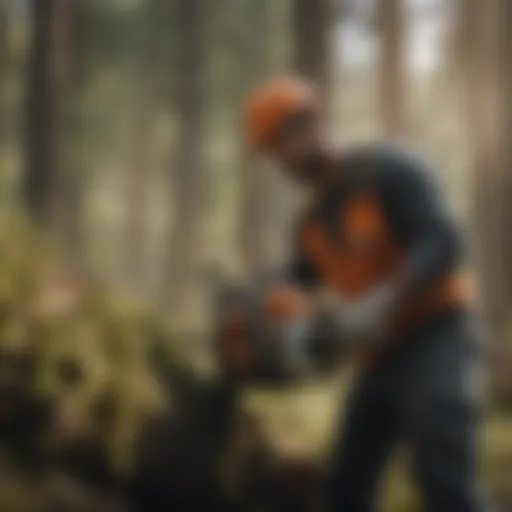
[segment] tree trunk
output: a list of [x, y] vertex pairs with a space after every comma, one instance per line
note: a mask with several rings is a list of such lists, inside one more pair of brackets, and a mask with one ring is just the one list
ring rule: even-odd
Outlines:
[[[510, 54], [510, 50], [512, 47], [512, 32], [510, 28], [512, 23], [512, 4], [507, 0], [501, 0], [500, 25], [500, 31], [501, 37], [499, 47], [500, 51], [501, 87], [503, 97], [502, 110], [503, 117], [500, 134], [504, 154], [503, 169], [506, 175], [502, 192], [505, 196], [504, 204], [506, 208], [502, 216], [504, 244], [504, 259], [510, 262], [512, 259], [512, 231], [508, 225], [508, 221], [512, 216], [512, 201], [509, 200], [512, 196], [512, 60]], [[507, 306], [512, 305], [512, 269], [509, 263], [506, 267], [507, 273], [505, 277], [507, 300]]]
[[476, 0], [466, 0], [461, 3], [462, 43], [466, 84], [469, 145], [472, 149], [473, 171], [472, 193], [474, 234], [477, 245], [477, 261], [479, 269], [481, 290], [484, 308], [489, 319], [495, 328], [500, 328], [506, 312], [506, 284], [504, 278], [509, 263], [505, 260], [504, 233], [504, 209], [503, 176], [503, 153], [500, 141], [499, 62], [499, 17], [498, 0], [490, 0], [483, 2]]
[[146, 0], [146, 15], [143, 21], [144, 29], [139, 36], [139, 44], [135, 51], [137, 56], [134, 68], [136, 74], [135, 80], [135, 114], [133, 138], [128, 179], [127, 220], [127, 268], [128, 280], [134, 289], [140, 292], [147, 291], [146, 259], [147, 253], [146, 235], [148, 228], [148, 215], [150, 204], [150, 184], [152, 160], [152, 152], [155, 133], [155, 106], [153, 100], [155, 89], [151, 66], [160, 49], [153, 31], [153, 22], [156, 16], [158, 0]]
[[63, 116], [69, 79], [69, 54], [70, 42], [69, 38], [72, 3], [68, 0], [39, 0], [33, 3], [34, 24], [31, 61], [29, 66], [27, 113], [27, 156], [24, 194], [27, 207], [34, 221], [46, 228], [54, 227], [65, 214], [62, 202], [65, 192], [62, 185], [63, 170], [62, 165], [62, 140]]
[[202, 234], [205, 197], [205, 145], [206, 125], [205, 121], [206, 107], [206, 58], [207, 0], [179, 0], [178, 7], [180, 38], [177, 93], [178, 117], [180, 127], [173, 187], [174, 206], [174, 230], [171, 249], [172, 256], [171, 277], [169, 288], [172, 306], [185, 310], [190, 303], [197, 280], [201, 260], [200, 256], [205, 249], [202, 243]]
[[0, 0], [0, 158], [1, 160], [3, 151], [6, 141], [8, 124], [7, 121], [8, 115], [5, 94], [5, 85], [8, 79], [10, 54], [9, 47], [9, 26], [8, 5], [6, 0]]
[[146, 98], [139, 98], [136, 108], [133, 145], [130, 151], [131, 157], [128, 172], [127, 237], [127, 277], [134, 290], [144, 292], [147, 283], [145, 267], [147, 251], [146, 236], [148, 228], [148, 213], [150, 205], [150, 183], [152, 160], [152, 144], [154, 140], [154, 113]]
[[381, 39], [380, 43], [379, 80], [379, 88], [382, 128], [385, 136], [398, 137], [406, 132], [407, 91], [405, 62], [405, 0], [379, 0], [378, 9], [378, 22]]
[[[242, 193], [241, 240], [241, 245], [245, 266], [248, 274], [256, 273], [269, 265], [272, 259], [272, 232], [276, 225], [276, 220], [274, 216], [276, 199], [272, 193], [272, 178], [262, 164], [253, 160], [246, 150], [243, 150], [240, 167], [243, 171]], [[272, 24], [270, 4], [269, 0], [262, 0], [247, 5], [246, 20], [251, 30], [242, 32], [241, 37], [243, 42], [239, 47], [239, 69], [243, 71], [244, 75], [242, 79], [244, 95], [264, 77], [269, 68], [270, 60], [270, 50], [268, 41], [260, 36]], [[240, 144], [244, 148], [244, 140]]]
[[67, 251], [72, 263], [81, 268], [85, 263], [86, 249], [85, 236], [85, 211], [88, 180], [87, 179], [87, 155], [84, 150], [85, 146], [84, 139], [87, 135], [83, 117], [83, 109], [82, 104], [88, 77], [88, 54], [89, 50], [88, 43], [92, 6], [88, 0], [74, 0], [70, 17], [71, 29], [69, 33], [70, 46], [69, 61], [70, 75], [68, 85], [68, 97], [70, 105], [70, 110], [66, 123], [67, 165], [68, 170], [61, 178], [61, 182], [66, 193], [62, 200], [66, 216], [63, 224], [63, 235]]
[[331, 55], [330, 50], [330, 27], [333, 16], [332, 5], [332, 0], [293, 0], [292, 29], [294, 41], [294, 67], [297, 73], [311, 80], [316, 83], [325, 102], [327, 102], [327, 93], [330, 80]]

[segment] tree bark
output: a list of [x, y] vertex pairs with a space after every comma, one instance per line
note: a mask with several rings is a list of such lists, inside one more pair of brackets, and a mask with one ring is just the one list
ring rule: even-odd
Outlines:
[[407, 95], [408, 89], [406, 81], [405, 56], [405, 0], [379, 0], [378, 9], [378, 22], [380, 35], [379, 90], [382, 129], [385, 136], [396, 137], [404, 135], [407, 128]]
[[9, 26], [8, 5], [6, 0], [0, 0], [0, 159], [6, 140], [8, 127], [7, 122], [8, 114], [4, 88], [8, 78], [10, 53], [9, 48]]
[[465, 75], [469, 145], [472, 150], [473, 179], [472, 188], [473, 222], [477, 261], [484, 309], [488, 318], [495, 328], [500, 328], [507, 310], [507, 299], [505, 275], [509, 264], [506, 260], [504, 229], [508, 229], [504, 224], [504, 207], [506, 199], [503, 192], [503, 149], [500, 137], [500, 115], [501, 110], [499, 88], [499, 34], [500, 18], [498, 4], [500, 0], [490, 0], [483, 2], [476, 0], [464, 0], [461, 4], [460, 20], [463, 26], [461, 33]]
[[143, 292], [147, 283], [145, 268], [147, 250], [146, 237], [148, 226], [148, 212], [150, 204], [150, 184], [152, 160], [152, 144], [154, 140], [154, 112], [146, 99], [138, 97], [135, 118], [135, 125], [133, 145], [130, 151], [131, 156], [128, 180], [127, 225], [127, 277], [134, 290]]
[[327, 103], [328, 89], [330, 78], [331, 59], [330, 46], [330, 27], [333, 15], [332, 8], [332, 0], [294, 0], [292, 16], [292, 28], [294, 43], [294, 68], [297, 73], [311, 80], [317, 85], [325, 103]]
[[[512, 261], [512, 231], [509, 226], [509, 221], [512, 217], [512, 177], [512, 60], [509, 52], [512, 47], [512, 32], [510, 28], [512, 23], [512, 4], [506, 0], [501, 0], [500, 22], [500, 39], [499, 43], [500, 57], [502, 104], [502, 121], [500, 134], [503, 151], [503, 168], [506, 175], [502, 191], [505, 196], [504, 202], [505, 210], [502, 216], [505, 257], [508, 262]], [[507, 272], [505, 277], [507, 300], [507, 306], [512, 305], [512, 269], [509, 263], [506, 267]]]
[[169, 285], [172, 306], [185, 309], [193, 295], [193, 289], [197, 282], [203, 247], [202, 240], [203, 218], [205, 198], [205, 184], [206, 86], [206, 58], [207, 0], [180, 0], [178, 4], [179, 28], [180, 32], [177, 95], [179, 130], [179, 136], [173, 186], [174, 208], [174, 229], [171, 248], [172, 259], [171, 266], [171, 278]]
[[158, 0], [146, 0], [144, 24], [144, 29], [139, 37], [139, 43], [136, 49], [134, 102], [135, 108], [135, 116], [133, 138], [129, 168], [128, 183], [126, 239], [127, 247], [127, 268], [128, 280], [134, 289], [144, 293], [147, 289], [146, 259], [147, 253], [146, 237], [148, 226], [148, 213], [150, 205], [150, 186], [152, 159], [152, 153], [155, 131], [155, 107], [153, 98], [155, 94], [155, 86], [151, 66], [159, 52], [159, 45], [153, 31], [154, 27], [153, 23], [157, 14]]
[[68, 56], [70, 76], [67, 86], [70, 109], [66, 125], [67, 163], [67, 171], [60, 181], [64, 184], [65, 195], [62, 199], [66, 215], [63, 230], [63, 235], [67, 251], [71, 260], [76, 266], [81, 267], [86, 263], [86, 239], [85, 213], [88, 180], [87, 179], [87, 156], [84, 150], [85, 146], [84, 140], [87, 135], [83, 119], [83, 112], [82, 103], [90, 69], [87, 64], [89, 60], [89, 48], [88, 41], [91, 25], [91, 11], [93, 7], [88, 0], [74, 0], [70, 14], [70, 30], [69, 34], [70, 52]]
[[47, 229], [56, 225], [65, 213], [62, 200], [66, 192], [62, 185], [63, 170], [62, 161], [63, 149], [62, 145], [63, 117], [69, 81], [69, 68], [70, 26], [72, 2], [68, 0], [39, 0], [33, 3], [34, 25], [32, 43], [32, 52], [28, 78], [26, 170], [24, 188], [25, 201], [33, 220]]
[[[242, 184], [242, 211], [240, 231], [242, 253], [247, 273], [252, 274], [256, 273], [269, 265], [272, 259], [272, 231], [276, 228], [275, 209], [274, 203], [276, 199], [272, 193], [271, 177], [260, 162], [254, 161], [242, 140], [241, 168], [243, 173]], [[264, 77], [270, 66], [270, 48], [267, 39], [259, 36], [272, 24], [270, 4], [269, 0], [261, 0], [247, 6], [246, 19], [250, 28], [249, 32], [243, 31], [241, 35], [242, 40], [239, 49], [238, 57], [239, 69], [243, 71], [244, 75], [241, 80], [244, 85], [243, 90], [245, 94]]]

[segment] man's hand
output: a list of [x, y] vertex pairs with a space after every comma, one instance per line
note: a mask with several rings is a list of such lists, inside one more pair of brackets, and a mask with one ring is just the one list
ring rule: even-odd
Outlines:
[[330, 295], [327, 300], [327, 308], [340, 336], [350, 344], [359, 345], [369, 343], [376, 343], [387, 335], [398, 303], [401, 298], [401, 287], [397, 282], [391, 281], [378, 284], [369, 291], [360, 297], [352, 298], [336, 295]]
[[281, 284], [270, 289], [266, 296], [264, 306], [265, 311], [270, 319], [278, 321], [294, 320], [303, 318], [311, 315], [313, 310], [313, 305], [310, 296], [299, 288], [295, 286], [287, 284]]
[[281, 284], [268, 291], [264, 307], [269, 327], [273, 337], [279, 345], [278, 350], [283, 363], [295, 375], [307, 373], [310, 365], [308, 358], [308, 344], [311, 338], [311, 331], [314, 325], [314, 306], [311, 296], [297, 287], [289, 284]]

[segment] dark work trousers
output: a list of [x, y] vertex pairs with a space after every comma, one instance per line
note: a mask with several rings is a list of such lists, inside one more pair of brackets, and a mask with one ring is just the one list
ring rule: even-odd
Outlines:
[[474, 512], [487, 511], [480, 496], [475, 482], [478, 446], [477, 438], [481, 398], [485, 348], [482, 334], [467, 312], [449, 311], [396, 344], [376, 366], [363, 372], [355, 385], [345, 412], [341, 438], [335, 452], [333, 474], [332, 503], [334, 511], [353, 512], [365, 512], [377, 510], [377, 497], [380, 480], [391, 450], [402, 442], [411, 452], [412, 471], [421, 491], [423, 510], [430, 512]]

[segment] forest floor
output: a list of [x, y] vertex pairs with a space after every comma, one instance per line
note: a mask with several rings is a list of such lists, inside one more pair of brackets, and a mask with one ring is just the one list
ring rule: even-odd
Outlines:
[[[348, 379], [344, 379], [340, 384], [326, 383], [278, 393], [258, 390], [247, 394], [247, 407], [261, 415], [271, 434], [281, 444], [295, 451], [300, 451], [324, 457], [328, 456], [334, 437], [334, 427], [339, 424]], [[482, 477], [486, 487], [499, 502], [505, 505], [506, 512], [512, 511], [512, 412], [487, 411], [482, 434], [482, 460], [481, 465]], [[390, 464], [382, 490], [382, 512], [412, 512], [419, 510], [417, 493], [411, 480], [408, 468], [406, 451], [399, 449]]]

